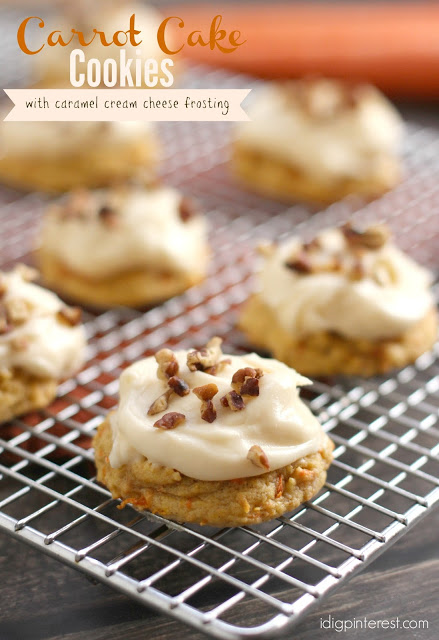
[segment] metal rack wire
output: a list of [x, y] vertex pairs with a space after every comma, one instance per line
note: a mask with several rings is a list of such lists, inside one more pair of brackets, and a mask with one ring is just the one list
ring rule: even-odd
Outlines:
[[[391, 377], [318, 381], [303, 396], [336, 444], [335, 458], [324, 489], [315, 499], [282, 518], [258, 526], [227, 529], [177, 525], [157, 516], [141, 515], [129, 507], [121, 511], [106, 489], [95, 483], [90, 437], [107, 412], [117, 404], [118, 377], [126, 365], [164, 345], [187, 347], [202, 344], [214, 333], [224, 336], [226, 349], [239, 353], [249, 347], [234, 327], [239, 306], [251, 290], [255, 243], [262, 238], [279, 238], [297, 229], [305, 234], [347, 219], [387, 220], [397, 235], [400, 245], [422, 262], [436, 269], [439, 233], [439, 133], [410, 124], [405, 147], [406, 178], [397, 189], [369, 205], [349, 198], [311, 216], [307, 206], [289, 207], [245, 193], [230, 181], [225, 165], [230, 128], [220, 123], [166, 123], [161, 132], [165, 150], [164, 178], [200, 199], [209, 217], [214, 258], [208, 281], [146, 313], [123, 309], [85, 315], [89, 343], [88, 364], [75, 378], [61, 383], [56, 401], [44, 411], [33, 413], [0, 427], [0, 529], [138, 600], [218, 638], [273, 637], [294, 623], [324, 596], [382, 552], [439, 501], [439, 347]], [[40, 195], [23, 195], [4, 189], [0, 193], [0, 248], [3, 268], [19, 260], [30, 261], [36, 229], [45, 201]], [[251, 86], [241, 78], [219, 72], [199, 73], [195, 68], [187, 78], [186, 86]], [[247, 606], [258, 601], [257, 623], [251, 628], [246, 626]]]

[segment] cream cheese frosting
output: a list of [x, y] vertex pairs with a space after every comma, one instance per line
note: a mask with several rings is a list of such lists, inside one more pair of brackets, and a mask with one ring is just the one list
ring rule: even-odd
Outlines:
[[[165, 411], [154, 415], [148, 415], [149, 406], [168, 388], [166, 382], [157, 377], [157, 364], [153, 356], [129, 366], [120, 377], [120, 401], [118, 409], [110, 418], [114, 440], [109, 463], [115, 468], [147, 457], [150, 462], [175, 469], [187, 476], [195, 479], [217, 481], [256, 476], [266, 472], [267, 468], [259, 468], [248, 458], [249, 450], [255, 446], [260, 447], [267, 457], [270, 470], [278, 469], [320, 449], [324, 435], [319, 423], [299, 397], [299, 387], [310, 382], [278, 360], [262, 358], [253, 353], [241, 356], [225, 355], [231, 361], [213, 375], [201, 370], [189, 371], [186, 364], [188, 351], [176, 351], [175, 356], [179, 365], [178, 376], [188, 384], [191, 389], [213, 383], [219, 388], [213, 400], [217, 413], [216, 419], [211, 423], [204, 421], [200, 414], [200, 401], [193, 391], [182, 397], [173, 394]], [[264, 371], [259, 381], [259, 395], [248, 400], [243, 411], [233, 411], [221, 404], [220, 399], [231, 390], [231, 380], [234, 373], [245, 366]], [[161, 430], [152, 425], [168, 411], [185, 415], [185, 422], [173, 430]]]
[[250, 121], [240, 124], [237, 130], [236, 138], [240, 145], [263, 154], [271, 154], [276, 158], [319, 179], [337, 177], [360, 178], [375, 172], [384, 158], [398, 154], [402, 136], [402, 121], [397, 111], [385, 97], [372, 87], [357, 87], [354, 101], [351, 95], [345, 96], [346, 87], [330, 80], [313, 81], [309, 81], [306, 90], [306, 104], [300, 99], [299, 84], [294, 82], [290, 88], [276, 83], [266, 85], [256, 95], [254, 101], [247, 109]]
[[[69, 269], [86, 277], [106, 278], [126, 270], [144, 268], [156, 271], [166, 271], [182, 273], [204, 273], [207, 259], [207, 230], [205, 218], [198, 213], [182, 220], [181, 207], [184, 200], [180, 192], [170, 187], [147, 188], [138, 186], [127, 186], [116, 189], [89, 191], [68, 196], [50, 209], [43, 226], [42, 243], [44, 250], [56, 257]], [[106, 211], [110, 214], [111, 223], [100, 214]]]
[[[259, 296], [275, 312], [281, 326], [299, 339], [311, 334], [328, 331], [334, 332], [349, 339], [379, 340], [397, 337], [421, 320], [434, 305], [433, 295], [430, 290], [432, 275], [402, 252], [389, 240], [377, 249], [362, 248], [360, 254], [351, 250], [342, 229], [331, 229], [317, 235], [318, 247], [310, 257], [316, 264], [315, 270], [307, 274], [286, 266], [292, 257], [300, 255], [302, 244], [296, 236], [266, 253], [259, 275]], [[342, 261], [342, 268], [330, 271], [318, 267], [333, 259]], [[359, 277], [352, 277], [351, 269], [359, 265], [362, 269]]]
[[[31, 375], [41, 378], [63, 379], [75, 373], [84, 363], [86, 341], [84, 329], [81, 325], [64, 321], [59, 315], [69, 311], [64, 303], [53, 293], [25, 279], [19, 269], [8, 273], [1, 273], [1, 285], [3, 293], [0, 304], [5, 325], [0, 333], [0, 367], [3, 371], [7, 370], [20, 369]], [[13, 322], [7, 317], [12, 305], [20, 305], [18, 313], [24, 314], [19, 321]]]
[[[148, 122], [134, 122], [128, 121], [114, 122], [18, 122], [0, 121], [0, 139], [1, 145], [0, 156], [24, 154], [46, 157], [68, 156], [73, 153], [80, 153], [87, 157], [87, 148], [90, 144], [98, 148], [101, 144], [105, 149], [129, 143], [135, 143], [145, 137], [146, 141], [153, 136], [152, 125]], [[117, 149], [113, 149], [116, 154]]]

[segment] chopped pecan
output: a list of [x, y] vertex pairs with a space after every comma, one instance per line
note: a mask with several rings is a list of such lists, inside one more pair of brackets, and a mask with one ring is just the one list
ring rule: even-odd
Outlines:
[[159, 379], [167, 381], [170, 377], [176, 376], [179, 370], [179, 365], [174, 353], [169, 349], [164, 348], [160, 350], [155, 354], [155, 358], [158, 364], [157, 376]]
[[5, 294], [7, 290], [7, 285], [5, 280], [3, 276], [0, 273], [0, 298], [2, 298]]
[[79, 325], [81, 321], [82, 311], [79, 307], [64, 307], [57, 312], [57, 318], [60, 323], [73, 327]]
[[321, 247], [320, 239], [317, 236], [310, 241], [308, 242], [304, 242], [302, 247], [304, 252], [309, 252], [320, 249]]
[[207, 373], [214, 376], [221, 372], [224, 368], [232, 362], [230, 358], [225, 358], [227, 359], [220, 360], [219, 362], [212, 366], [205, 369], [205, 373]]
[[185, 381], [180, 378], [176, 376], [172, 376], [168, 381], [168, 385], [172, 390], [173, 392], [182, 397], [190, 393], [190, 389], [188, 385]]
[[185, 421], [185, 415], [181, 413], [174, 412], [167, 413], [154, 423], [153, 427], [159, 428], [165, 430], [169, 430], [174, 429], [180, 425]]
[[196, 350], [188, 353], [187, 358], [187, 365], [190, 371], [194, 371], [198, 370], [203, 371], [215, 365], [219, 360], [222, 355], [221, 347], [222, 339], [218, 337], [213, 337], [207, 344], [205, 347], [200, 350]]
[[218, 386], [214, 383], [210, 383], [208, 384], [194, 388], [193, 392], [200, 400], [205, 401], [211, 400], [218, 392]]
[[217, 385], [213, 383], [207, 384], [193, 389], [193, 393], [202, 401], [200, 412], [201, 412], [201, 418], [207, 422], [211, 423], [217, 418], [217, 413], [212, 401], [213, 397], [218, 393], [218, 389]]
[[117, 213], [113, 208], [108, 205], [103, 205], [98, 212], [98, 216], [102, 223], [109, 228], [113, 228], [117, 227], [119, 219]]
[[223, 407], [229, 408], [233, 411], [239, 411], [245, 409], [245, 404], [241, 395], [236, 392], [237, 391], [232, 390], [222, 397], [220, 401]]
[[184, 222], [186, 222], [195, 216], [199, 214], [199, 210], [196, 202], [192, 199], [187, 197], [183, 197], [180, 202], [179, 207], [179, 213], [180, 219]]
[[170, 397], [173, 393], [172, 389], [168, 389], [152, 403], [148, 410], [148, 415], [154, 415], [163, 411], [168, 407]]
[[288, 260], [285, 264], [287, 268], [302, 274], [309, 274], [313, 272], [314, 268], [308, 256], [302, 251], [296, 258]]
[[202, 403], [201, 408], [201, 418], [208, 423], [212, 423], [217, 417], [217, 413], [212, 401], [208, 399], [208, 401]]
[[366, 271], [365, 266], [361, 260], [356, 260], [352, 266], [348, 274], [350, 279], [354, 281], [358, 281], [364, 279], [366, 275]]
[[235, 386], [235, 390], [241, 395], [254, 396], [259, 396], [259, 380], [263, 375], [262, 369], [255, 369], [250, 367], [246, 367], [236, 371], [232, 378], [232, 386]]
[[246, 368], [239, 369], [235, 372], [232, 378], [232, 383], [242, 383], [248, 378], [258, 378], [262, 377], [263, 373], [261, 369], [255, 369], [251, 367], [244, 367]]
[[18, 325], [22, 324], [28, 320], [30, 315], [30, 307], [29, 303], [25, 300], [21, 298], [10, 298], [4, 302], [4, 306], [6, 313], [7, 318], [9, 323], [13, 325]]
[[259, 396], [259, 380], [260, 379], [256, 378], [248, 377], [241, 386], [240, 392], [242, 396]]
[[362, 231], [356, 229], [349, 223], [347, 223], [340, 228], [350, 246], [374, 250], [376, 250], [384, 246], [389, 239], [390, 235], [388, 227], [384, 225], [374, 225]]
[[247, 459], [251, 461], [254, 465], [260, 468], [269, 469], [270, 467], [268, 459], [265, 453], [262, 448], [258, 445], [253, 445], [249, 450], [247, 455]]

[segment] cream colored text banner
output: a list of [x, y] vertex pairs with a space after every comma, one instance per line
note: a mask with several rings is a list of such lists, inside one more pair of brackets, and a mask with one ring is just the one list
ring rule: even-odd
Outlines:
[[92, 89], [8, 89], [4, 91], [15, 105], [4, 119], [10, 121], [245, 121], [249, 119], [241, 105], [251, 89], [166, 89], [162, 90]]

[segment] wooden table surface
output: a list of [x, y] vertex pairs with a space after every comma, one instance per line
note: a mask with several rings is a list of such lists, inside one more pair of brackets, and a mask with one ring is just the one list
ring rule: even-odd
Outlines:
[[[81, 574], [36, 550], [4, 534], [0, 534], [0, 640], [155, 640], [173, 640], [178, 637], [200, 640], [205, 636], [169, 618], [160, 615], [101, 584], [92, 584]], [[334, 639], [347, 636], [350, 640], [363, 639], [408, 640], [414, 638], [420, 640], [436, 640], [439, 636], [439, 610], [437, 604], [439, 589], [439, 509], [435, 509], [365, 570], [324, 601], [293, 630], [284, 637], [296, 640]], [[387, 629], [378, 631], [352, 630], [343, 635], [334, 629], [326, 631], [320, 627], [320, 619], [328, 620], [329, 614], [338, 619], [349, 620], [361, 618], [375, 619], [412, 618], [427, 620], [429, 628], [416, 631]], [[247, 624], [253, 623], [250, 610]]]

